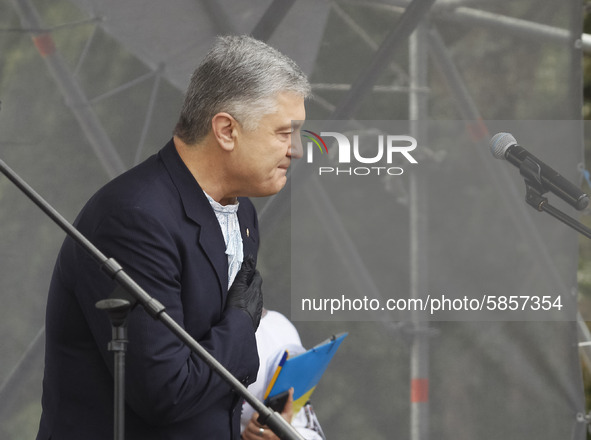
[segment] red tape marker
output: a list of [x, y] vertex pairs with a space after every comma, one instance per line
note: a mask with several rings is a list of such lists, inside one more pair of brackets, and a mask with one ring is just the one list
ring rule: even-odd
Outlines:
[[411, 403], [428, 402], [429, 398], [429, 379], [411, 379]]
[[488, 130], [482, 119], [478, 119], [478, 120], [468, 124], [467, 129], [471, 139], [476, 142], [489, 138]]
[[45, 34], [40, 34], [33, 37], [33, 41], [38, 51], [41, 55], [43, 57], [50, 55], [55, 52], [56, 48], [53, 39], [49, 33], [43, 33]]

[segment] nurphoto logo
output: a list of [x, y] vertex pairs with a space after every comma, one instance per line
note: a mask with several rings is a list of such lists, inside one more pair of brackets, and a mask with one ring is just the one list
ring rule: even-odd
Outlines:
[[371, 175], [400, 175], [404, 173], [404, 169], [398, 166], [392, 166], [394, 157], [402, 156], [407, 161], [412, 164], [418, 163], [410, 153], [418, 146], [415, 138], [407, 135], [377, 135], [373, 146], [364, 145], [363, 155], [360, 148], [359, 134], [352, 135], [352, 141], [344, 134], [332, 131], [323, 131], [318, 134], [308, 130], [303, 130], [302, 136], [307, 139], [305, 154], [307, 163], [314, 163], [315, 155], [329, 154], [328, 144], [333, 147], [336, 142], [337, 150], [336, 158], [339, 166], [319, 166], [318, 175], [354, 175], [358, 176]]

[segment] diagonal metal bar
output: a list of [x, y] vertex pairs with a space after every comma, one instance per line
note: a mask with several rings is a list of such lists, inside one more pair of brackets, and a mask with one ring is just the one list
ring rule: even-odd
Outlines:
[[467, 88], [464, 81], [451, 56], [443, 40], [436, 27], [432, 26], [428, 34], [429, 42], [429, 52], [444, 80], [452, 96], [455, 100], [457, 109], [463, 119], [468, 122], [475, 124], [469, 127], [472, 137], [476, 139], [488, 141], [490, 136], [487, 127], [482, 121], [482, 117], [478, 108]]
[[375, 54], [371, 62], [353, 84], [351, 89], [347, 95], [343, 98], [332, 115], [330, 119], [337, 120], [349, 119], [355, 111], [361, 100], [371, 89], [381, 73], [390, 63], [394, 53], [397, 51], [401, 43], [405, 42], [435, 2], [435, 0], [413, 0], [405, 10], [393, 29], [386, 37]]
[[[82, 89], [68, 68], [65, 62], [56, 48], [50, 33], [33, 33], [33, 40], [40, 54], [45, 61], [47, 66], [72, 112], [102, 165], [111, 179], [127, 169], [105, 130], [90, 105]], [[23, 27], [34, 29], [44, 29], [39, 16], [30, 0], [14, 0], [13, 3], [22, 23]]]
[[[370, 49], [374, 51], [378, 50], [379, 45], [369, 33], [347, 12], [337, 3], [334, 3], [332, 8], [335, 13], [354, 33], [358, 35], [362, 42], [364, 42]], [[401, 67], [392, 61], [390, 64], [390, 69], [396, 74], [406, 83], [409, 83], [408, 73]]]
[[256, 24], [251, 33], [251, 36], [262, 41], [268, 41], [276, 29], [287, 14], [295, 2], [295, 0], [274, 0], [265, 12], [257, 24]]
[[86, 41], [85, 45], [80, 55], [76, 66], [73, 71], [73, 77], [77, 77], [79, 72], [87, 58], [88, 54], [97, 34], [98, 26], [94, 26], [94, 27], [90, 36]]
[[93, 98], [89, 101], [91, 104], [95, 104], [105, 99], [115, 95], [135, 86], [159, 74], [157, 70], [148, 72], [109, 91], [103, 94]]

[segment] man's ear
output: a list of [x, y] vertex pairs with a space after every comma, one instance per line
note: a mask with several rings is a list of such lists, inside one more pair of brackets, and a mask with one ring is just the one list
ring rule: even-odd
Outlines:
[[238, 123], [230, 114], [223, 112], [215, 114], [212, 120], [212, 133], [220, 146], [222, 148], [227, 151], [231, 151], [234, 149], [237, 132]]

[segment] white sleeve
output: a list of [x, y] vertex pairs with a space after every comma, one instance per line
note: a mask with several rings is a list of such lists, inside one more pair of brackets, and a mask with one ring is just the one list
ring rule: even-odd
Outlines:
[[326, 440], [324, 434], [313, 409], [310, 404], [306, 404], [293, 419], [292, 422], [293, 427], [307, 440]]
[[[283, 315], [275, 311], [268, 311], [262, 318], [256, 334], [260, 365], [256, 382], [247, 387], [257, 398], [262, 399], [267, 386], [275, 371], [281, 357], [287, 348], [290, 355], [295, 355], [305, 351], [295, 326]], [[307, 404], [293, 417], [292, 426], [307, 440], [326, 440], [313, 409], [311, 405]], [[241, 420], [241, 430], [245, 429], [255, 410], [246, 402], [243, 405]]]

